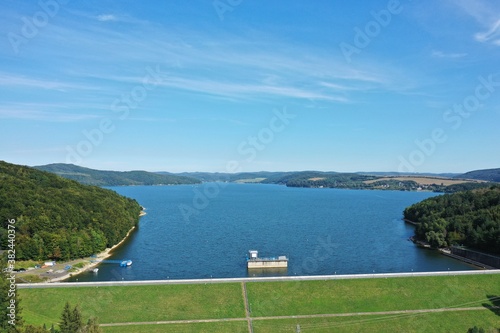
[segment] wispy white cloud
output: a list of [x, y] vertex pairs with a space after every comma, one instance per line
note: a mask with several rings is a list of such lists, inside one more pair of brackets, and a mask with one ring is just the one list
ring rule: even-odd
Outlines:
[[36, 88], [50, 90], [62, 91], [66, 91], [71, 89], [88, 90], [98, 90], [99, 88], [95, 86], [91, 85], [84, 85], [76, 83], [70, 82], [69, 80], [63, 81], [65, 80], [55, 81], [50, 79], [46, 79], [37, 77], [30, 77], [20, 74], [4, 73], [0, 73], [0, 86], [8, 87], [29, 88]]
[[172, 118], [151, 117], [127, 117], [126, 119], [129, 121], [148, 122], [161, 122], [172, 123], [177, 121], [176, 119]]
[[489, 43], [495, 45], [500, 46], [500, 3], [496, 1], [476, 0], [472, 1], [468, 0], [452, 0], [448, 1], [462, 10], [462, 12], [472, 17], [482, 26], [486, 29], [486, 31], [476, 32], [473, 36], [476, 41], [483, 43]]
[[[68, 16], [63, 18], [61, 24], [52, 26], [50, 35], [45, 36], [47, 44], [43, 50], [45, 58], [66, 59], [70, 51], [72, 61], [55, 65], [54, 69], [59, 72], [58, 81], [12, 74], [0, 74], [0, 86], [50, 89], [64, 91], [71, 89], [89, 90], [89, 94], [75, 94], [80, 102], [87, 98], [89, 104], [99, 99], [109, 110], [109, 105], [123, 94], [127, 94], [134, 86], [142, 83], [147, 73], [147, 68], [159, 66], [162, 72], [158, 87], [193, 92], [216, 99], [234, 102], [288, 98], [336, 103], [355, 103], [363, 99], [360, 92], [369, 90], [388, 91], [400, 91], [409, 85], [405, 82], [415, 75], [404, 75], [400, 69], [378, 63], [371, 64], [360, 62], [353, 66], [327, 51], [306, 49], [293, 43], [285, 43], [266, 36], [257, 41], [223, 31], [218, 31], [214, 34], [189, 31], [171, 31], [152, 23], [140, 21], [140, 33], [136, 33], [136, 29], [117, 29], [111, 25], [104, 24], [90, 25], [84, 22], [99, 20], [103, 22], [114, 21], [135, 21], [132, 17], [107, 13], [96, 16], [80, 13], [73, 13], [75, 17]], [[27, 109], [18, 114], [27, 119], [50, 119], [50, 112]], [[66, 117], [63, 112], [55, 118], [69, 122], [77, 117]], [[74, 53], [74, 49], [85, 46], [86, 52]]]
[[277, 86], [262, 84], [256, 84], [237, 82], [226, 82], [206, 79], [202, 80], [196, 79], [191, 79], [183, 77], [169, 77], [161, 80], [160, 86], [185, 90], [194, 91], [199, 93], [245, 99], [254, 99], [260, 96], [281, 97], [305, 99], [311, 99], [324, 100], [336, 102], [349, 102], [348, 98], [341, 96], [337, 96], [330, 94], [325, 94], [312, 89], [281, 85]]
[[492, 11], [493, 2], [489, 1], [479, 0], [448, 0], [448, 3], [461, 9], [463, 12], [472, 17], [479, 22], [489, 21], [499, 12]]
[[91, 15], [85, 12], [80, 11], [72, 9], [68, 9], [68, 11], [76, 15], [81, 17], [85, 17], [92, 20], [96, 20], [102, 22], [122, 22], [141, 25], [142, 24], [150, 24], [150, 22], [145, 20], [141, 20], [134, 17], [124, 12], [120, 12], [119, 14], [108, 13], [104, 13], [96, 15]]
[[97, 16], [97, 20], [103, 22], [114, 21], [118, 21], [118, 17], [112, 14], [102, 14]]
[[491, 25], [488, 31], [484, 32], [476, 33], [474, 37], [477, 41], [485, 43], [490, 43], [495, 45], [500, 46], [500, 19], [499, 19]]
[[252, 123], [243, 121], [236, 119], [220, 117], [211, 117], [205, 116], [203, 117], [193, 117], [185, 118], [181, 119], [184, 121], [191, 122], [195, 121], [198, 122], [205, 122], [209, 121], [219, 123], [229, 123], [233, 125], [244, 126], [252, 125], [250, 124]]
[[86, 114], [78, 112], [67, 112], [59, 111], [58, 109], [66, 107], [65, 105], [46, 105], [35, 103], [14, 103], [10, 104], [0, 105], [0, 119], [15, 119], [54, 122], [76, 122], [84, 120], [101, 118], [101, 116], [93, 114]]
[[354, 91], [362, 89], [366, 89], [364, 88], [352, 86], [349, 86], [341, 84], [328, 82], [320, 82], [319, 85], [330, 89], [334, 91], [340, 92], [345, 91]]
[[435, 51], [432, 51], [431, 56], [437, 58], [442, 58], [455, 59], [462, 58], [467, 56], [467, 53], [446, 53], [442, 51], [437, 50], [433, 50]]
[[67, 152], [66, 147], [62, 146], [60, 147], [53, 147], [34, 149], [23, 149], [13, 150], [12, 153], [17, 154], [25, 155], [28, 154], [37, 154], [58, 153], [65, 153]]

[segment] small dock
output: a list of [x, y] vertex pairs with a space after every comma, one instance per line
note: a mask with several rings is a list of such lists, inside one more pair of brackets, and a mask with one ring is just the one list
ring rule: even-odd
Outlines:
[[102, 260], [93, 260], [90, 262], [107, 263], [112, 263], [119, 264], [121, 268], [122, 267], [127, 267], [132, 265], [132, 260], [111, 260], [106, 259]]
[[288, 259], [286, 256], [270, 257], [264, 257], [262, 258], [258, 257], [258, 251], [254, 250], [250, 250], [247, 259], [247, 269], [252, 269], [275, 268], [288, 268]]

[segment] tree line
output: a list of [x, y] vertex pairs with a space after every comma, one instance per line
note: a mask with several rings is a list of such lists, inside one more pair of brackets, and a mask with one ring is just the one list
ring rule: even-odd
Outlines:
[[344, 173], [326, 172], [307, 171], [303, 172], [291, 173], [285, 175], [266, 179], [261, 183], [268, 183], [285, 185], [289, 187], [297, 187], [316, 188], [320, 187], [327, 188], [356, 189], [376, 189], [387, 190], [410, 191], [423, 190], [436, 192], [449, 193], [487, 187], [491, 186], [491, 183], [483, 183], [467, 182], [450, 185], [444, 185], [441, 179], [435, 179], [436, 183], [430, 184], [422, 185], [413, 180], [400, 180], [396, 178], [383, 176], [367, 175], [356, 173]]
[[101, 251], [116, 244], [124, 238], [129, 230], [138, 223], [141, 207], [137, 201], [120, 195], [113, 191], [93, 186], [87, 186], [74, 181], [65, 179], [56, 175], [31, 168], [7, 163], [0, 161], [0, 218], [2, 225], [0, 232], [0, 245], [2, 249], [7, 248], [7, 225], [11, 219], [15, 219], [16, 236], [15, 240], [16, 260], [43, 260], [47, 259], [64, 260], [85, 257]]
[[500, 254], [500, 186], [496, 185], [486, 188], [460, 192], [433, 197], [404, 209], [404, 218], [418, 223], [415, 232], [416, 238], [427, 242], [432, 246], [437, 248], [455, 245], [463, 245], [487, 252]]

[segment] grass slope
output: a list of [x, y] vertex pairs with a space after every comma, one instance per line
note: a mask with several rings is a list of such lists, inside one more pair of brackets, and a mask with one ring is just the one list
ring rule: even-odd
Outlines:
[[[246, 283], [252, 317], [286, 316], [335, 313], [339, 314], [440, 308], [447, 307], [482, 307], [494, 304], [487, 297], [500, 297], [500, 275], [483, 275], [452, 276], [314, 281]], [[237, 283], [223, 284], [212, 284], [137, 286], [36, 289], [20, 289], [24, 318], [28, 324], [48, 324], [57, 323], [64, 304], [68, 300], [73, 304], [80, 304], [83, 310], [83, 317], [98, 316], [101, 323], [144, 322], [178, 320], [245, 318], [241, 284]], [[303, 332], [456, 332], [466, 332], [468, 328], [476, 325], [492, 329], [500, 326], [500, 316], [490, 310], [420, 314], [410, 314], [325, 318], [253, 320], [255, 332], [294, 332], [297, 323], [303, 326]], [[245, 332], [246, 322], [234, 322], [121, 326], [105, 328], [105, 332]], [[437, 330], [425, 330], [424, 327], [441, 327]]]
[[23, 315], [27, 323], [40, 325], [45, 323], [49, 328], [52, 323], [56, 324], [59, 320], [65, 302], [69, 301], [72, 305], [80, 304], [84, 319], [96, 315], [101, 323], [140, 322], [172, 320], [222, 318], [231, 318], [244, 317], [244, 307], [241, 297], [241, 286], [237, 284], [194, 284], [192, 285], [136, 286], [114, 287], [86, 287], [42, 289], [19, 289], [23, 310]]
[[[297, 325], [300, 326], [301, 332], [314, 333], [324, 333], [328, 332], [343, 333], [377, 332], [390, 333], [424, 333], [433, 332], [466, 333], [469, 328], [476, 326], [485, 328], [486, 332], [496, 333], [500, 326], [500, 317], [491, 311], [487, 310], [480, 311], [454, 312], [411, 314], [386, 315], [382, 316], [362, 316], [327, 318], [301, 319], [279, 320], [258, 320], [253, 322], [254, 333], [296, 332]], [[122, 333], [133, 332], [133, 330], [127, 331], [123, 329]]]
[[433, 308], [482, 306], [483, 302], [488, 302], [487, 295], [493, 295], [500, 296], [500, 275], [474, 275], [470, 276], [440, 276], [376, 279], [329, 280], [325, 281], [291, 282], [253, 283], [247, 285], [249, 302], [252, 309], [252, 316], [270, 316], [293, 315], [389, 311]]
[[103, 333], [162, 333], [166, 332], [185, 333], [248, 333], [247, 321], [242, 321], [240, 322], [229, 322], [207, 323], [177, 324], [171, 324], [165, 325], [161, 324], [147, 325], [143, 325], [108, 327], [103, 328]]

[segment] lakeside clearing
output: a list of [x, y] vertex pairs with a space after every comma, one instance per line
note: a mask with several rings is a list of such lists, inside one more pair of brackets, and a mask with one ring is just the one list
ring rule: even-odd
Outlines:
[[363, 183], [367, 184], [371, 184], [376, 182], [393, 180], [404, 181], [413, 181], [420, 185], [430, 185], [434, 184], [446, 186], [458, 184], [469, 183], [479, 183], [485, 181], [469, 180], [461, 179], [441, 178], [437, 177], [411, 176], [391, 176], [371, 180], [363, 181]]
[[[75, 287], [40, 289], [19, 289], [22, 300], [23, 316], [27, 324], [50, 325], [59, 321], [60, 314], [66, 301], [80, 305], [85, 319], [91, 316], [97, 316], [105, 332], [162, 332], [167, 329], [177, 332], [248, 332], [247, 323], [251, 322], [255, 332], [295, 332], [296, 326], [300, 325], [304, 332], [357, 332], [361, 331], [380, 332], [419, 332], [436, 331], [463, 332], [475, 325], [488, 329], [498, 328], [500, 324], [499, 310], [491, 307], [500, 305], [500, 274], [480, 274], [478, 275], [409, 277], [399, 278], [335, 280], [319, 281], [262, 282], [207, 284], [125, 286], [101, 287]], [[248, 313], [245, 305], [248, 301]]]

